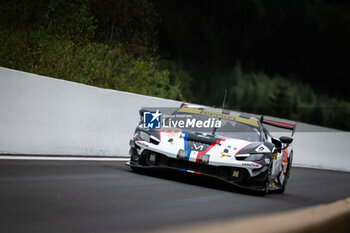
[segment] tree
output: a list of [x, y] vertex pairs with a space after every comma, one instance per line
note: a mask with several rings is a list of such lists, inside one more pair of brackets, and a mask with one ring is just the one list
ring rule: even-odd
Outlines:
[[291, 114], [290, 103], [290, 98], [288, 92], [288, 87], [284, 85], [278, 84], [277, 85], [275, 89], [269, 97], [269, 110], [271, 111], [271, 115], [276, 116], [287, 118], [289, 118]]

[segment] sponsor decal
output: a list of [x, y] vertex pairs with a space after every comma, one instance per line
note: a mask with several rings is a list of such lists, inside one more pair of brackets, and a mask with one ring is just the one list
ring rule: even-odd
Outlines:
[[181, 130], [165, 130], [162, 132], [166, 135], [164, 136], [171, 137], [176, 137], [180, 131]]
[[173, 145], [173, 138], [170, 138], [168, 141], [169, 143]]
[[273, 153], [273, 159], [276, 160], [277, 158], [277, 151]]
[[259, 153], [262, 152], [270, 152], [269, 148], [262, 144], [256, 148], [255, 151]]
[[194, 157], [197, 157], [199, 152], [195, 151], [191, 151], [191, 154], [190, 155]]
[[258, 167], [259, 167], [259, 164], [255, 163], [242, 163], [243, 166]]
[[270, 159], [269, 158], [265, 158], [265, 162], [266, 164], [270, 164]]
[[233, 170], [232, 175], [232, 177], [238, 178], [239, 176], [239, 170]]
[[216, 118], [231, 120], [247, 124], [257, 127], [259, 126], [257, 121], [256, 120], [248, 119], [241, 117], [236, 116], [222, 113], [214, 112], [206, 110], [198, 109], [186, 108], [182, 108], [177, 111], [179, 112], [192, 113], [204, 115]]
[[195, 143], [193, 143], [193, 145], [196, 150], [201, 150], [199, 151], [203, 150], [203, 145], [198, 145]]
[[271, 152], [270, 149], [263, 144], [262, 144], [256, 148], [255, 151], [259, 153], [262, 152]]
[[209, 146], [210, 145], [206, 144], [196, 141], [188, 141], [188, 148], [191, 150], [198, 151], [202, 151], [206, 150]]
[[144, 112], [143, 119], [143, 128], [148, 129], [157, 129], [161, 128], [161, 114], [158, 109], [156, 112]]
[[260, 146], [256, 149], [256, 153], [257, 151], [258, 153], [264, 151], [265, 147], [262, 145]]
[[282, 162], [287, 163], [288, 163], [288, 154], [287, 150], [283, 150], [282, 158]]
[[221, 154], [220, 158], [229, 157], [230, 157], [232, 156], [228, 154], [229, 150], [228, 149], [224, 149], [224, 151], [219, 154]]
[[286, 173], [287, 172], [288, 158], [288, 153], [287, 149], [285, 150], [283, 150], [282, 157], [282, 169], [283, 173]]

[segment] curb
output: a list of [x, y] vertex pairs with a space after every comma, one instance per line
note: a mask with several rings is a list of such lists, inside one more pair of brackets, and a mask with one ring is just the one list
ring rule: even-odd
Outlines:
[[348, 198], [343, 200], [328, 204], [314, 206], [296, 210], [265, 215], [240, 219], [222, 221], [210, 223], [190, 225], [182, 227], [166, 228], [157, 230], [151, 232], [162, 233], [204, 233], [208, 232], [223, 233], [233, 232], [246, 233], [256, 232], [263, 233], [327, 233], [332, 232], [341, 233], [350, 232], [350, 198]]

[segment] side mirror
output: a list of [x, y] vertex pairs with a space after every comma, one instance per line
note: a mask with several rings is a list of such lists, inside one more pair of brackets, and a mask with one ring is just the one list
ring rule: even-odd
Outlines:
[[142, 118], [144, 114], [144, 112], [148, 111], [144, 109], [140, 109], [139, 112], [140, 118]]
[[144, 109], [140, 109], [139, 112], [140, 118], [140, 122], [143, 121], [144, 112], [148, 112], [149, 110]]
[[293, 142], [293, 138], [286, 136], [282, 136], [279, 138], [281, 142], [285, 144], [289, 144]]

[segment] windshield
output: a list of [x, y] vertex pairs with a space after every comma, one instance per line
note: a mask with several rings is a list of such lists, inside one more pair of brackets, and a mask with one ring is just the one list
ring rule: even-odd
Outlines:
[[213, 134], [215, 131], [215, 135], [226, 137], [241, 139], [249, 141], [261, 141], [260, 133], [259, 128], [252, 125], [247, 124], [239, 122], [233, 120], [223, 119], [222, 118], [205, 115], [192, 113], [180, 112], [175, 112], [165, 119], [163, 127], [168, 127], [179, 128], [185, 131], [201, 132], [202, 133]]
[[228, 137], [241, 139], [249, 141], [260, 141], [260, 133], [257, 127], [254, 127], [243, 123], [237, 122], [231, 120], [227, 120], [221, 119], [222, 125], [221, 127], [216, 129], [215, 134], [218, 135], [225, 137]]

